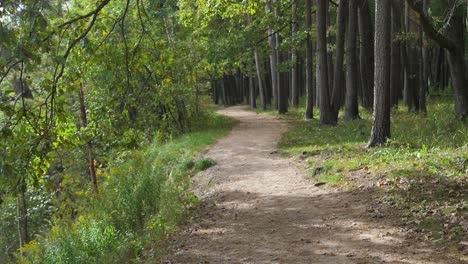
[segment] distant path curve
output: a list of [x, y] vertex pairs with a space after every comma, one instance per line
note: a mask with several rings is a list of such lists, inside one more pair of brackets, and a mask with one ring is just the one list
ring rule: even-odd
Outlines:
[[220, 110], [221, 114], [238, 119], [239, 123], [233, 129], [230, 134], [211, 147], [205, 156], [215, 160], [217, 165], [195, 176], [196, 187], [203, 199], [200, 215], [180, 234], [175, 237], [171, 247], [172, 254], [166, 257], [163, 263], [341, 263], [409, 263], [413, 264], [448, 263], [458, 263], [436, 253], [431, 247], [421, 242], [406, 239], [401, 230], [385, 217], [380, 219], [371, 218], [367, 210], [371, 197], [368, 193], [337, 191], [330, 188], [316, 187], [306, 179], [306, 175], [292, 161], [277, 154], [277, 144], [280, 137], [287, 129], [287, 123], [273, 116], [256, 114], [239, 105]]

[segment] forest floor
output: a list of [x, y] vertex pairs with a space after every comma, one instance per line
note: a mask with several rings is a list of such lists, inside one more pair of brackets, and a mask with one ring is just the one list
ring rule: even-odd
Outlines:
[[263, 115], [248, 111], [243, 107], [236, 106], [220, 110], [220, 113], [240, 120], [230, 134], [211, 147], [203, 156], [215, 160], [218, 164], [194, 176], [195, 185], [194, 189], [201, 198], [201, 207], [196, 216], [185, 226], [183, 231], [173, 236], [166, 245], [170, 253], [162, 258], [161, 263], [426, 263], [461, 263], [440, 252], [427, 241], [408, 236], [401, 226], [399, 213], [389, 207], [375, 207], [372, 188], [349, 190], [320, 185], [310, 180], [303, 168], [295, 160], [280, 155], [276, 146], [281, 136], [288, 128], [288, 122], [271, 115]]

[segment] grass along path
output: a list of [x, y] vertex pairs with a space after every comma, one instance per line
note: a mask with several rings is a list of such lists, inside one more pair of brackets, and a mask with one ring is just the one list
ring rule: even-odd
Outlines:
[[387, 146], [373, 149], [365, 149], [371, 128], [370, 116], [365, 110], [360, 109], [364, 119], [348, 122], [340, 120], [337, 127], [320, 126], [316, 120], [305, 122], [301, 120], [301, 109], [292, 111], [287, 117], [293, 124], [280, 142], [281, 151], [298, 159], [308, 168], [308, 176], [318, 182], [322, 182], [345, 190], [371, 190], [375, 192], [374, 197], [376, 214], [388, 207], [395, 209], [406, 232], [415, 238], [429, 240], [441, 251], [450, 253], [461, 259], [468, 260], [468, 178], [468, 125], [456, 119], [449, 114], [453, 107], [452, 103], [438, 100], [429, 104], [428, 115], [407, 113], [405, 109], [392, 111], [392, 139]]

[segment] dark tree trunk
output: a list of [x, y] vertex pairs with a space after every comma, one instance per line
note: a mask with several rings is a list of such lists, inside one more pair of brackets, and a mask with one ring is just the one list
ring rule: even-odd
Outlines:
[[348, 27], [346, 35], [346, 92], [345, 109], [344, 120], [354, 120], [359, 118], [358, 103], [358, 80], [357, 53], [356, 55], [357, 49], [356, 45], [357, 39], [357, 0], [349, 0]]
[[[427, 85], [427, 81], [426, 64], [427, 62], [425, 58], [426, 56], [426, 52], [424, 46], [423, 40], [424, 36], [422, 26], [420, 25], [418, 26], [419, 32], [418, 46], [419, 50], [419, 108], [420, 112], [425, 113], [427, 112], [426, 101], [426, 94], [428, 89]], [[423, 11], [426, 16], [426, 0], [423, 0]]]
[[320, 120], [320, 124], [336, 124], [336, 120], [334, 120], [330, 105], [329, 89], [328, 84], [328, 64], [327, 60], [328, 58], [327, 49], [326, 24], [328, 11], [327, 8], [327, 1], [317, 0], [316, 4], [317, 6], [316, 12], [317, 22], [317, 64], [318, 74], [317, 76], [320, 93], [319, 96]]
[[[406, 65], [405, 69], [406, 75], [405, 79], [406, 83], [404, 88], [405, 90], [405, 102], [408, 107], [408, 111], [419, 111], [419, 70], [419, 50], [417, 42], [413, 39], [409, 39], [406, 44]], [[405, 29], [407, 34], [411, 32], [416, 34], [418, 31], [418, 27], [415, 23], [411, 21], [410, 13], [410, 9], [408, 5], [406, 5], [405, 10]]]
[[214, 104], [219, 104], [219, 93], [218, 88], [216, 84], [216, 80], [212, 80], [211, 82], [212, 98]]
[[368, 0], [362, 0], [358, 8], [358, 12], [360, 43], [360, 73], [362, 89], [362, 103], [365, 108], [370, 109], [373, 107], [374, 91], [374, 52], [374, 42], [373, 29]]
[[226, 83], [225, 78], [224, 76], [221, 80], [221, 97], [223, 105], [226, 106], [228, 105], [227, 98]]
[[393, 0], [391, 8], [392, 20], [392, 33], [391, 56], [391, 77], [390, 81], [391, 91], [391, 106], [398, 106], [400, 91], [403, 86], [402, 72], [401, 55], [400, 53], [401, 49], [400, 42], [397, 37], [401, 32], [401, 8], [402, 0]]
[[348, 1], [340, 1], [338, 10], [337, 25], [336, 55], [336, 59], [334, 73], [333, 91], [332, 98], [332, 104], [334, 119], [338, 120], [338, 114], [339, 110], [343, 103], [344, 85], [344, 71], [343, 67], [344, 53], [345, 33], [346, 29], [346, 20], [348, 12]]
[[308, 120], [313, 118], [313, 103], [314, 105], [313, 98], [313, 72], [312, 74], [313, 69], [312, 65], [313, 61], [313, 50], [311, 36], [311, 27], [312, 23], [311, 16], [311, 0], [306, 0], [306, 4], [305, 17], [307, 35], [306, 40], [306, 81], [307, 101], [305, 119]]
[[[284, 59], [284, 57], [280, 50], [281, 38], [279, 32], [275, 32], [275, 50], [276, 54], [277, 86], [278, 92], [277, 90], [278, 100], [278, 113], [283, 114], [287, 113], [288, 103], [288, 87], [285, 81], [287, 80], [285, 74], [279, 70], [279, 66]], [[279, 9], [277, 5], [275, 5], [274, 11], [274, 15], [276, 18], [280, 17]], [[273, 4], [277, 3], [277, 0], [273, 0]]]
[[249, 76], [248, 81], [249, 79], [249, 96], [250, 106], [255, 109], [256, 107], [256, 95], [254, 81], [252, 76]]
[[[334, 69], [333, 60], [333, 53], [332, 49], [327, 49], [327, 53], [328, 57], [327, 59], [328, 79], [328, 86], [330, 90], [329, 93], [331, 99], [331, 93], [332, 93], [331, 89], [333, 88], [333, 79], [334, 75], [333, 73]], [[328, 16], [329, 5], [330, 5], [329, 1], [325, 1], [327, 6], [326, 5], [327, 13], [326, 22], [327, 32], [328, 34], [328, 28], [331, 26], [331, 22], [329, 14]], [[327, 34], [327, 43], [332, 45], [336, 42], [333, 41], [335, 41], [332, 36]]]
[[[291, 102], [292, 106], [297, 108], [298, 106], [298, 98], [299, 100], [298, 91], [298, 83], [297, 62], [296, 47], [293, 45], [291, 49]], [[297, 21], [297, 15], [296, 13], [297, 9], [297, 5], [295, 1], [292, 4], [292, 8], [291, 13], [292, 11], [291, 33], [294, 38], [295, 33], [296, 34], [298, 26]]]
[[374, 104], [373, 125], [368, 147], [373, 147], [379, 145], [385, 144], [390, 135], [390, 66], [391, 38], [391, 12], [390, 1], [376, 1], [375, 14], [376, 19], [375, 22], [375, 59]]
[[[409, 111], [413, 108], [412, 96], [411, 67], [412, 69], [411, 58], [411, 50], [410, 50], [408, 42], [405, 42], [405, 57], [404, 80], [404, 101], [407, 106]], [[404, 25], [405, 31], [405, 33], [408, 33], [410, 29], [409, 11], [409, 7], [407, 3], [405, 5], [404, 19], [405, 27]]]
[[17, 202], [16, 206], [17, 206], [18, 235], [19, 243], [19, 247], [22, 247], [30, 241], [29, 234], [28, 220], [27, 205], [26, 197], [25, 192], [26, 194], [26, 189], [24, 181], [23, 181], [20, 192], [19, 196], [17, 198]]

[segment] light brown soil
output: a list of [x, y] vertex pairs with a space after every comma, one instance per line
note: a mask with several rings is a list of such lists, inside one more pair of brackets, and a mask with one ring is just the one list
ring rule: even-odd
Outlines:
[[164, 258], [163, 263], [422, 263], [459, 263], [438, 253], [427, 243], [408, 238], [398, 226], [398, 217], [369, 211], [372, 196], [370, 191], [340, 191], [327, 187], [315, 187], [302, 170], [297, 167], [294, 161], [277, 155], [277, 143], [281, 135], [287, 128], [287, 123], [272, 116], [255, 114], [240, 107], [230, 107], [219, 112], [240, 120], [229, 135], [213, 146], [204, 156], [215, 159], [217, 165], [195, 176], [196, 190], [202, 199], [201, 213], [182, 232], [174, 237], [170, 247], [172, 253]]

